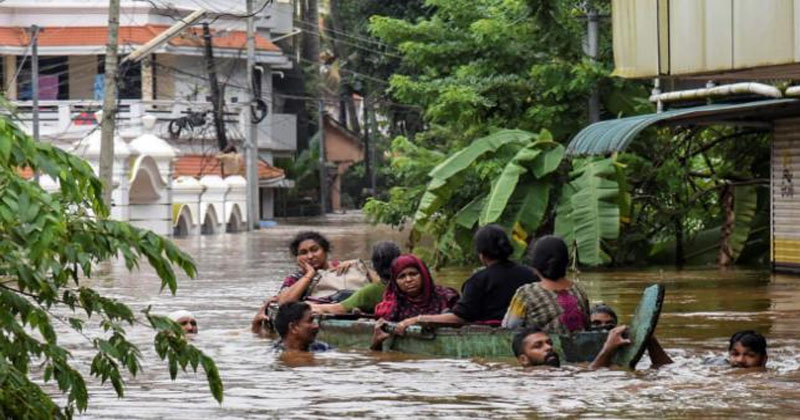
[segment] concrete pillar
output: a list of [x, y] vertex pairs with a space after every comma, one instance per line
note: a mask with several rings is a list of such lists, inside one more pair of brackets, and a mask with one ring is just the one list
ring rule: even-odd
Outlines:
[[65, 132], [69, 127], [71, 123], [71, 116], [70, 105], [62, 103], [58, 105], [58, 128], [59, 132]]
[[141, 66], [141, 96], [143, 101], [152, 101], [154, 98], [154, 85], [153, 56], [151, 55], [143, 60]]
[[17, 63], [16, 56], [12, 55], [7, 55], [3, 57], [3, 73], [4, 77], [3, 84], [6, 99], [11, 100], [16, 100], [18, 97], [18, 91], [16, 82], [11, 83], [17, 70], [16, 65]]
[[274, 188], [260, 188], [260, 205], [261, 220], [270, 220], [274, 219]]
[[164, 99], [166, 100], [175, 99], [175, 79], [172, 68], [175, 66], [174, 56], [167, 54], [151, 55], [151, 58], [156, 63], [153, 65], [154, 83], [154, 99], [160, 100]]

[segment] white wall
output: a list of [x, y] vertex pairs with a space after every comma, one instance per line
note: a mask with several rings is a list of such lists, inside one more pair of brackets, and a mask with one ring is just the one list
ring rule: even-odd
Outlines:
[[[42, 26], [107, 26], [107, 16], [108, 0], [5, 0], [0, 3], [0, 26], [28, 26], [35, 24]], [[131, 26], [147, 24], [171, 25], [175, 21], [170, 17], [150, 13], [152, 6], [148, 1], [121, 0], [121, 26]], [[287, 33], [292, 31], [292, 14], [286, 12], [291, 10], [291, 4], [276, 0], [272, 5], [267, 6], [259, 15], [257, 22], [258, 27], [268, 29], [275, 33]], [[217, 11], [235, 14], [245, 14], [245, 2], [226, 0], [171, 0], [167, 2], [156, 2], [157, 4], [172, 3], [176, 9], [189, 12], [204, 6], [211, 11]], [[246, 30], [246, 20], [222, 15], [212, 26], [234, 30]], [[78, 15], [81, 19], [65, 19], [65, 15]]]

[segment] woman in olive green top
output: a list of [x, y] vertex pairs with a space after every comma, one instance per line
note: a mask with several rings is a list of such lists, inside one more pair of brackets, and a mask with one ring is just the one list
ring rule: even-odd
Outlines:
[[372, 313], [374, 306], [378, 304], [382, 299], [386, 284], [391, 277], [391, 265], [395, 258], [399, 256], [401, 252], [399, 248], [394, 242], [378, 242], [373, 248], [371, 259], [372, 265], [374, 272], [370, 269], [370, 276], [376, 275], [380, 278], [380, 282], [373, 279], [371, 283], [361, 288], [348, 298], [339, 303], [323, 304], [311, 304], [313, 312], [324, 314], [343, 314], [353, 312], [356, 310], [366, 313]]

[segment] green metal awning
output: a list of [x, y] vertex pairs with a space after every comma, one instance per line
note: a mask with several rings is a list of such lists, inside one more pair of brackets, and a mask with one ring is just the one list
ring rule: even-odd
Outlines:
[[714, 104], [690, 108], [676, 109], [658, 113], [635, 116], [598, 122], [588, 126], [579, 132], [572, 140], [567, 149], [568, 155], [607, 154], [624, 150], [641, 131], [653, 125], [689, 125], [714, 124], [743, 125], [800, 115], [800, 99], [773, 99], [753, 102], [730, 104]]

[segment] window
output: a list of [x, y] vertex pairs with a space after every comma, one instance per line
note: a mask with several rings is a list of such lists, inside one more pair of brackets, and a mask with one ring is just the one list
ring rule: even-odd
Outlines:
[[[119, 99], [142, 99], [142, 93], [141, 62], [135, 63], [126, 63], [120, 66], [119, 92]], [[102, 99], [104, 95], [105, 65], [105, 55], [99, 55], [98, 60], [97, 75], [95, 79], [95, 99], [98, 100]], [[124, 57], [120, 56], [120, 62]]]
[[[39, 100], [64, 100], [69, 98], [69, 94], [68, 61], [66, 56], [39, 56]], [[18, 99], [23, 101], [32, 100], [32, 64], [31, 57], [27, 58], [24, 63], [17, 79], [18, 89]], [[17, 63], [22, 62], [23, 56], [17, 56]]]

